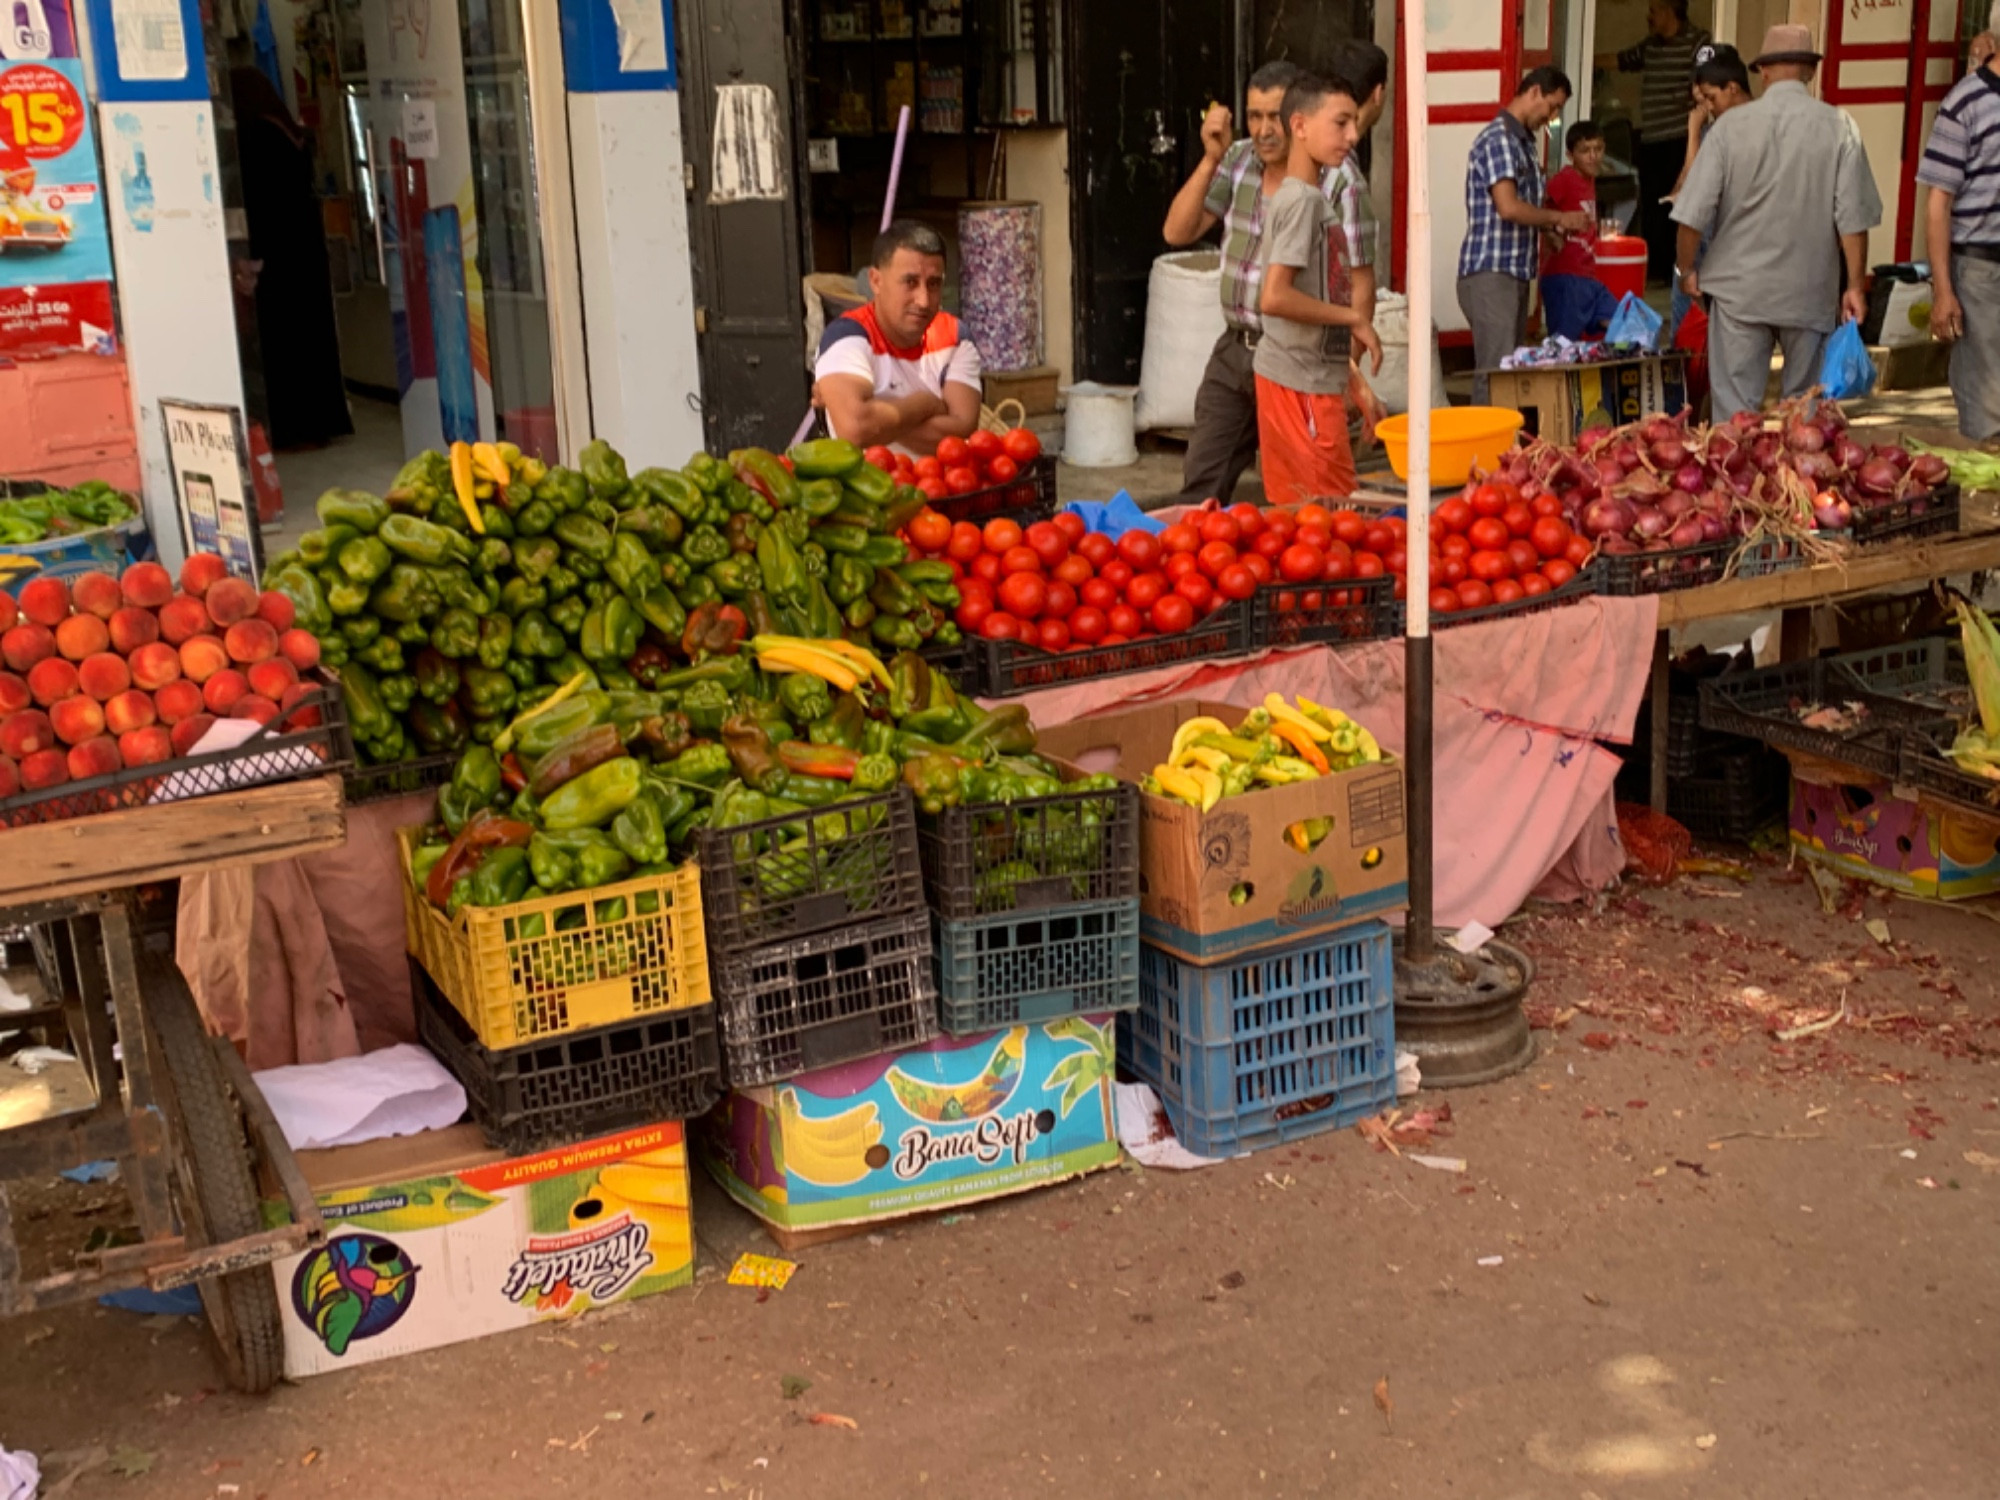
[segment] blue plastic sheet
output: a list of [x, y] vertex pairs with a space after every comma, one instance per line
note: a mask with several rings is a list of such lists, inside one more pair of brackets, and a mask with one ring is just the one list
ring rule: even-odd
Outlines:
[[1090, 530], [1099, 532], [1115, 540], [1127, 530], [1141, 529], [1157, 535], [1166, 529], [1166, 524], [1146, 514], [1126, 491], [1121, 489], [1110, 501], [1073, 501], [1066, 504], [1064, 510], [1078, 516]]

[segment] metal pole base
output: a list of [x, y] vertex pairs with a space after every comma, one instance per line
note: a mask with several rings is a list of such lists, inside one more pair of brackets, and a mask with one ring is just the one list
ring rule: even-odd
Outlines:
[[1537, 1049], [1520, 1002], [1535, 974], [1533, 960], [1510, 945], [1490, 940], [1479, 953], [1468, 957], [1442, 945], [1433, 949], [1429, 962], [1411, 962], [1399, 952], [1396, 963], [1395, 1045], [1418, 1055], [1424, 1088], [1464, 1087], [1491, 1082], [1519, 1071], [1535, 1059]]

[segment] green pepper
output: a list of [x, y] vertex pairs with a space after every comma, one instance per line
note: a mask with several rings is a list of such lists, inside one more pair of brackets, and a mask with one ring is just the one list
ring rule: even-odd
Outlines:
[[547, 501], [559, 513], [570, 513], [580, 508], [590, 497], [590, 486], [584, 476], [575, 470], [558, 466], [553, 468], [535, 488], [536, 498]]
[[298, 549], [300, 560], [310, 566], [317, 568], [333, 562], [346, 545], [364, 535], [351, 526], [336, 524], [305, 533], [299, 538]]
[[599, 766], [560, 787], [542, 803], [543, 824], [551, 831], [603, 826], [637, 799], [643, 784], [643, 769], [639, 761], [627, 755]]
[[325, 635], [332, 627], [332, 618], [325, 595], [316, 578], [301, 566], [282, 568], [266, 580], [266, 587], [283, 594], [293, 603], [296, 624], [316, 635]]
[[568, 637], [574, 639], [580, 635], [588, 609], [584, 599], [572, 594], [552, 602], [547, 611], [550, 620]]
[[567, 645], [561, 633], [540, 609], [529, 609], [520, 615], [514, 625], [514, 649], [518, 654], [541, 660], [553, 660], [566, 653]]
[[480, 618], [476, 654], [480, 665], [490, 670], [502, 670], [513, 652], [514, 622], [507, 614], [491, 613]]
[[531, 584], [540, 584], [560, 561], [561, 545], [553, 537], [545, 536], [523, 537], [513, 548], [513, 564], [520, 578]]
[[699, 517], [705, 505], [705, 492], [691, 477], [656, 468], [641, 470], [636, 480], [652, 500], [665, 507], [685, 525], [692, 525]]
[[512, 567], [512, 547], [508, 541], [489, 535], [478, 543], [477, 550], [471, 565], [475, 572], [488, 575], [509, 572]]
[[904, 563], [895, 569], [898, 576], [905, 582], [915, 586], [926, 584], [951, 584], [954, 580], [951, 564], [943, 561], [925, 560], [916, 560]]
[[579, 469], [594, 495], [602, 500], [611, 501], [623, 495], [631, 486], [625, 460], [605, 440], [597, 439], [585, 445], [579, 456]]
[[363, 615], [342, 621], [339, 628], [342, 637], [351, 647], [358, 648], [368, 645], [382, 633], [382, 622], [374, 616]]
[[423, 619], [437, 612], [443, 604], [435, 583], [425, 570], [407, 563], [398, 563], [377, 583], [367, 599], [367, 606], [386, 620], [402, 623]]
[[498, 606], [499, 590], [497, 586], [490, 590], [482, 587], [473, 577], [469, 569], [461, 565], [453, 564], [425, 569], [443, 605], [464, 609], [476, 616]]
[[841, 484], [834, 478], [812, 479], [802, 484], [798, 508], [810, 518], [819, 519], [829, 515], [841, 507], [844, 494]]
[[499, 609], [517, 618], [533, 611], [541, 611], [548, 603], [548, 590], [522, 576], [516, 576], [503, 585], [498, 602]]
[[762, 579], [762, 588], [779, 605], [804, 603], [807, 582], [801, 558], [781, 526], [763, 527], [756, 544], [756, 564]]
[[321, 641], [321, 665], [336, 669], [344, 665], [350, 660], [351, 652], [346, 640], [336, 634]]
[[728, 462], [740, 481], [761, 493], [780, 509], [796, 506], [799, 500], [799, 480], [773, 454], [761, 449], [748, 448], [734, 451], [729, 456]]
[[935, 815], [960, 804], [962, 797], [961, 773], [968, 765], [977, 765], [949, 754], [934, 753], [921, 755], [907, 760], [902, 767], [902, 780], [910, 789], [924, 813]]
[[[553, 535], [562, 546], [572, 552], [601, 565], [610, 558], [614, 549], [613, 537], [603, 524], [590, 515], [572, 512], [558, 519], [553, 529]], [[569, 566], [576, 567], [573, 560]]]
[[495, 718], [508, 713], [514, 708], [518, 695], [514, 680], [504, 672], [490, 670], [480, 666], [473, 666], [462, 669], [463, 685], [459, 701], [476, 718]]
[[729, 541], [733, 553], [739, 555], [754, 554], [764, 528], [754, 517], [744, 514], [732, 516], [725, 531], [725, 538]]
[[905, 616], [915, 613], [923, 602], [920, 595], [891, 569], [877, 570], [875, 581], [869, 593], [869, 598], [883, 614]]
[[873, 638], [878, 644], [900, 650], [918, 650], [924, 643], [924, 638], [913, 623], [907, 619], [890, 615], [880, 615], [872, 623], [870, 629]]
[[603, 691], [604, 684], [597, 668], [583, 658], [580, 653], [572, 649], [556, 660], [544, 664], [544, 674], [552, 685], [559, 687], [580, 676], [583, 680], [583, 686], [593, 691]]
[[534, 497], [518, 510], [513, 521], [518, 538], [527, 539], [542, 537], [551, 529], [557, 516], [557, 510], [546, 500]]
[[354, 660], [385, 675], [401, 672], [405, 663], [404, 649], [401, 642], [388, 635], [381, 635], [366, 647], [354, 653]]
[[891, 475], [871, 464], [863, 463], [842, 477], [844, 485], [870, 504], [878, 507], [885, 506], [891, 501], [896, 489], [895, 481]]
[[540, 682], [540, 676], [536, 660], [512, 655], [501, 669], [517, 687], [517, 694], [526, 694]]
[[611, 835], [618, 847], [637, 864], [647, 864], [665, 860], [668, 851], [666, 821], [661, 804], [648, 787], [617, 815], [611, 825]]
[[428, 754], [460, 751], [469, 741], [469, 729], [465, 718], [456, 703], [421, 701], [412, 705], [408, 712], [410, 727], [421, 749]]
[[465, 752], [454, 766], [449, 786], [462, 792], [475, 809], [491, 806], [500, 796], [503, 788], [504, 772], [498, 757], [488, 748], [476, 747]]
[[420, 647], [429, 643], [430, 630], [421, 621], [405, 622], [387, 633], [405, 647]]
[[430, 633], [430, 644], [438, 653], [454, 659], [472, 658], [477, 655], [480, 633], [480, 617], [465, 609], [454, 607], [444, 611], [438, 618]]
[[686, 689], [681, 698], [681, 710], [688, 718], [694, 732], [704, 735], [712, 735], [719, 732], [732, 707], [731, 691], [719, 681], [698, 682]]
[[456, 662], [433, 647], [427, 646], [419, 651], [412, 666], [420, 696], [431, 704], [444, 704], [456, 697], [461, 687], [461, 674]]
[[477, 551], [467, 537], [436, 524], [405, 515], [392, 515], [382, 522], [376, 534], [388, 548], [408, 561], [427, 566], [439, 566], [451, 561], [469, 561]]
[[639, 613], [647, 624], [670, 641], [678, 641], [687, 627], [687, 612], [680, 602], [670, 590], [663, 586], [653, 589], [638, 605]]
[[430, 871], [448, 851], [449, 845], [445, 843], [431, 843], [418, 846], [412, 853], [411, 860], [412, 883], [420, 890], [425, 886]]
[[345, 618], [361, 614], [370, 607], [371, 597], [368, 588], [345, 578], [335, 570], [331, 570], [331, 577], [325, 588], [325, 598], [331, 615]]
[[672, 547], [680, 541], [686, 529], [681, 517], [663, 503], [634, 506], [619, 517], [618, 534], [630, 534], [640, 539], [656, 550]]
[[842, 747], [851, 750], [861, 750], [866, 716], [858, 697], [843, 692], [833, 703], [831, 713], [813, 720], [807, 728], [810, 743]]
[[863, 464], [863, 453], [853, 443], [843, 440], [828, 438], [798, 444], [789, 449], [788, 454], [797, 476], [803, 480], [813, 480], [825, 478], [842, 479]]
[[324, 492], [317, 501], [315, 511], [322, 526], [341, 524], [353, 527], [357, 533], [374, 533], [392, 515], [389, 503], [379, 497], [352, 489], [334, 488]]
[[864, 553], [870, 540], [869, 533], [857, 526], [843, 525], [827, 522], [823, 522], [812, 528], [811, 537], [828, 551], [858, 557]]
[[763, 576], [755, 558], [737, 554], [705, 568], [706, 575], [714, 582], [719, 593], [726, 599], [738, 599], [759, 586]]
[[576, 590], [580, 582], [578, 575], [565, 563], [560, 563], [549, 571], [544, 580], [544, 586], [549, 600], [553, 601], [565, 598]]
[[669, 711], [646, 717], [633, 744], [657, 762], [669, 761], [684, 753], [692, 744], [692, 729], [686, 715], [677, 711]]
[[830, 570], [827, 582], [828, 591], [835, 603], [845, 607], [865, 598], [875, 583], [875, 571], [857, 557], [841, 554], [830, 559]]
[[399, 715], [405, 713], [413, 704], [416, 692], [415, 679], [405, 672], [400, 671], [380, 678], [379, 685], [384, 705], [393, 713]]
[[906, 544], [895, 535], [871, 536], [861, 552], [862, 559], [879, 569], [898, 567], [908, 560], [909, 553]]
[[647, 593], [663, 583], [660, 567], [642, 541], [636, 536], [621, 530], [614, 536], [612, 554], [606, 566], [606, 576], [612, 584], [634, 600], [643, 599]]
[[390, 716], [381, 699], [377, 678], [361, 664], [351, 663], [341, 671], [340, 679], [348, 720], [357, 739], [374, 740], [387, 732], [391, 726]]
[[559, 743], [578, 732], [610, 721], [608, 694], [599, 691], [585, 690], [527, 721], [519, 728], [517, 750], [524, 763], [532, 764], [544, 757]]
[[681, 554], [692, 567], [702, 568], [720, 562], [732, 554], [727, 538], [712, 526], [701, 524], [692, 528], [683, 539], [680, 550]]
[[1035, 735], [1026, 705], [1015, 703], [989, 711], [973, 710], [972, 726], [951, 747], [955, 752], [974, 758], [983, 758], [985, 754], [1017, 755], [1032, 752], [1035, 744]]
[[828, 717], [833, 711], [831, 692], [825, 681], [806, 672], [795, 672], [784, 677], [778, 689], [779, 702], [790, 717], [798, 722], [807, 724]]
[[719, 744], [703, 743], [694, 746], [672, 760], [657, 767], [657, 774], [669, 781], [694, 785], [713, 789], [728, 781], [734, 772], [727, 750]]
[[944, 610], [955, 611], [963, 601], [962, 593], [956, 585], [948, 584], [923, 583], [915, 586], [925, 602]]

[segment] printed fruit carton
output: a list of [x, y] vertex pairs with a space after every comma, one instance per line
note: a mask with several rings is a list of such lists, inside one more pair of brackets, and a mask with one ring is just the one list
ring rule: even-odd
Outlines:
[[1911, 895], [1946, 900], [1970, 899], [2000, 891], [2000, 818], [1986, 820], [1974, 814], [1895, 796], [1890, 781], [1879, 779], [1842, 784], [1804, 778], [1795, 770], [1791, 793], [1790, 838], [1800, 857], [1842, 873]]
[[1115, 1026], [1111, 1014], [1072, 1017], [964, 1038], [947, 1036], [921, 1049], [883, 1055], [806, 1074], [781, 1084], [735, 1091], [698, 1124], [696, 1142], [707, 1167], [727, 1192], [769, 1224], [788, 1231], [862, 1223], [1010, 1194], [1115, 1164], [1119, 1154], [1114, 1123]]
[[694, 1267], [684, 1126], [670, 1121], [518, 1159], [489, 1148], [471, 1124], [359, 1146], [298, 1153], [326, 1221], [328, 1240], [317, 1249], [273, 1263], [285, 1334], [285, 1374], [295, 1379], [547, 1321], [688, 1284]]

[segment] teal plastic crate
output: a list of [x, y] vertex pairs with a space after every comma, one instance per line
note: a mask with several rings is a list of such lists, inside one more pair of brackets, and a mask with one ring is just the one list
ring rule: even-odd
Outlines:
[[1139, 903], [1137, 897], [1071, 904], [959, 921], [945, 921], [933, 913], [932, 929], [939, 979], [940, 1015], [943, 1030], [954, 1035], [970, 1035], [1016, 1025], [1046, 1022], [1072, 1015], [1129, 1011], [1139, 1003]]
[[1385, 923], [1374, 921], [1212, 966], [1195, 965], [1148, 944], [1141, 947], [1138, 1010], [1120, 1018], [1119, 1054], [1135, 1074], [1154, 1087], [1183, 1146], [1199, 1155], [1228, 1157], [1356, 1123], [1393, 1105], [1396, 1097], [1392, 936]]

